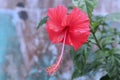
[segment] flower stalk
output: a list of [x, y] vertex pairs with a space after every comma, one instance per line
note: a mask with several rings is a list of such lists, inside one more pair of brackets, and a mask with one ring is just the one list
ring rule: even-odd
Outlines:
[[54, 75], [59, 68], [62, 61], [63, 56], [64, 54], [64, 50], [66, 38], [67, 31], [66, 30], [65, 35], [63, 39], [63, 41], [62, 50], [57, 62], [51, 66], [46, 69], [47, 73], [49, 74], [47, 75], [53, 74]]

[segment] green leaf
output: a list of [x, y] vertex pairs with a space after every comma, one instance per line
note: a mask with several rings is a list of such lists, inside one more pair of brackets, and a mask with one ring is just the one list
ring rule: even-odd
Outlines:
[[102, 68], [106, 71], [107, 71], [108, 74], [107, 74], [110, 79], [108, 80], [120, 80], [120, 75], [119, 77], [120, 73], [120, 49], [114, 48], [115, 49], [107, 50], [99, 50], [94, 53], [96, 53], [95, 56], [94, 64], [97, 63], [100, 63], [100, 65], [98, 64], [99, 68], [100, 68], [101, 65], [101, 69]]
[[72, 75], [72, 79], [79, 77], [81, 72], [80, 70], [75, 69]]
[[107, 50], [98, 50], [94, 53], [96, 53], [95, 56], [96, 60], [99, 59], [103, 59], [109, 56], [109, 51]]
[[91, 25], [94, 31], [95, 32], [96, 32], [99, 26], [103, 24], [104, 24], [104, 17], [100, 16], [94, 16], [92, 19]]
[[41, 26], [46, 23], [46, 22], [48, 18], [48, 16], [47, 16], [42, 19], [40, 21], [37, 27], [38, 30], [40, 27]]
[[120, 12], [118, 12], [109, 14], [105, 17], [106, 22], [107, 21], [116, 22], [120, 22]]
[[115, 48], [115, 49], [110, 50], [109, 53], [110, 54], [106, 60], [107, 60], [106, 63], [107, 61], [106, 65], [106, 68], [105, 68], [108, 73], [108, 76], [113, 80], [120, 80], [120, 49]]
[[86, 5], [87, 12], [89, 16], [90, 19], [92, 16], [93, 9], [94, 9], [97, 3], [97, 0], [84, 0]]
[[97, 3], [97, 0], [72, 0], [73, 4], [78, 7], [82, 9], [84, 11], [88, 13], [90, 19], [91, 19], [93, 10]]
[[[103, 48], [104, 48], [109, 44], [111, 44], [116, 41], [113, 39], [113, 36], [106, 35], [106, 37], [102, 38], [100, 42]], [[102, 37], [103, 37], [103, 36], [102, 35]]]
[[82, 46], [78, 51], [74, 51], [73, 47], [70, 52], [71, 56], [73, 60], [73, 62], [75, 66], [74, 68], [75, 68], [72, 78], [76, 78], [77, 77], [85, 74], [89, 72], [90, 71], [91, 71], [89, 67], [89, 66], [86, 65], [92, 61], [93, 60], [89, 60], [90, 56], [90, 53], [92, 53], [91, 50], [91, 46], [90, 48], [88, 44], [86, 44]]

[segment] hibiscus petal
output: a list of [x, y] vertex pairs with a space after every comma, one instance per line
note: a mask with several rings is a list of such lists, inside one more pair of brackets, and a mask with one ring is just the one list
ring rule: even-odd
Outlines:
[[60, 27], [63, 20], [64, 16], [65, 17], [67, 13], [67, 8], [63, 6], [60, 5], [54, 8], [50, 8], [48, 9], [48, 13], [47, 13], [50, 20], [51, 21], [56, 25], [59, 27], [59, 25]]
[[86, 13], [85, 13], [78, 8], [74, 8], [70, 14], [69, 13], [67, 21], [69, 21], [69, 24], [68, 24], [70, 27], [70, 31], [74, 31], [78, 30], [76, 31], [90, 30], [89, 25], [89, 19]]
[[48, 32], [49, 36], [53, 43], [55, 43], [62, 42], [63, 38], [65, 34], [64, 35], [64, 31], [63, 31], [65, 26], [62, 26], [61, 24], [64, 18], [67, 14], [67, 8], [63, 6], [59, 5], [61, 6], [54, 7], [56, 8], [51, 8], [48, 10], [48, 14], [49, 20], [47, 22], [47, 28], [46, 28]]
[[77, 50], [86, 42], [87, 42], [88, 38], [90, 34], [91, 33], [87, 31], [83, 33], [71, 33], [70, 38], [71, 36], [71, 41], [72, 45], [76, 51]]
[[[50, 22], [52, 21], [47, 21], [47, 24], [46, 27], [47, 25], [46, 29], [48, 33], [49, 37], [52, 42], [53, 43], [57, 43], [62, 42], [64, 35], [64, 34], [63, 30], [56, 30], [53, 28], [57, 26], [52, 23]], [[51, 26], [52, 26], [52, 27], [51, 28]]]
[[73, 46], [73, 42], [72, 44], [70, 34], [67, 34], [66, 39], [66, 40], [65, 44]]
[[67, 42], [66, 40], [66, 44], [72, 45], [74, 48], [76, 50], [82, 46], [86, 41], [87, 43], [88, 38], [90, 34], [89, 22], [89, 18], [88, 18], [87, 14], [86, 14], [83, 12], [78, 8], [74, 8], [71, 13], [67, 16], [63, 23], [67, 25], [68, 27], [69, 25], [69, 30], [68, 35], [69, 33], [69, 38]]

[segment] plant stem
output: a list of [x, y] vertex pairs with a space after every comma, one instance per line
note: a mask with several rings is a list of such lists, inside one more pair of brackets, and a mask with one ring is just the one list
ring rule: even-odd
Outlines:
[[94, 32], [92, 32], [92, 33], [97, 45], [99, 48], [100, 49], [102, 50], [102, 48], [99, 43], [99, 42]]
[[98, 40], [92, 27], [91, 26], [91, 31], [96, 42], [96, 43], [100, 50], [101, 49], [102, 51], [102, 47], [100, 45]]

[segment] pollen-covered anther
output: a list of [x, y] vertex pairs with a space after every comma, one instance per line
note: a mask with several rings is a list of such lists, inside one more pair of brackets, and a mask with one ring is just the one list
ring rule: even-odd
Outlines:
[[46, 69], [46, 72], [49, 74], [47, 75], [53, 74], [51, 75], [55, 75], [58, 70], [59, 69], [62, 62], [62, 58], [64, 57], [58, 57], [58, 60], [57, 58], [56, 63], [50, 66]]
[[54, 64], [52, 65], [46, 69], [46, 70], [49, 76], [51, 74], [54, 75], [55, 75], [56, 71], [59, 69], [60, 65]]

